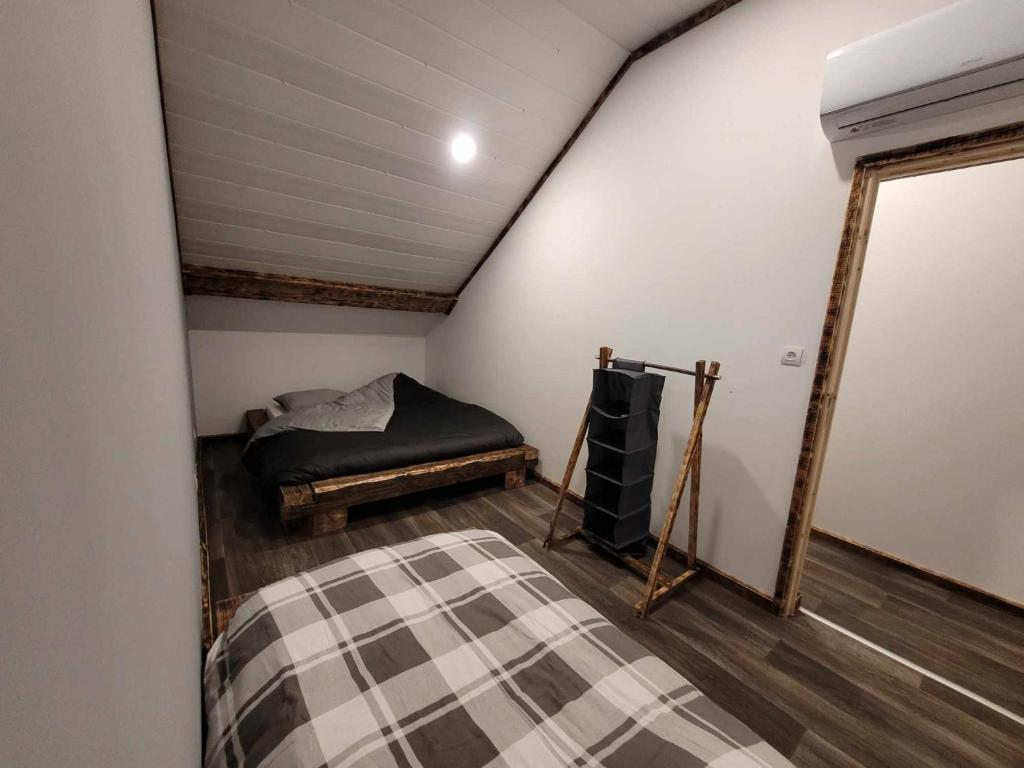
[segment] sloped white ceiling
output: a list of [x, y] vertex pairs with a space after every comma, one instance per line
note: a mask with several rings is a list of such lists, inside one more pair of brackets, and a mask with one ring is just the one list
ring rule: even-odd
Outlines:
[[[158, 46], [181, 250], [184, 263], [315, 277], [384, 286], [454, 292], [469, 274], [633, 48], [707, 4], [703, 0], [155, 0]], [[450, 140], [461, 131], [474, 136], [479, 155], [467, 165], [457, 165], [449, 153]]]

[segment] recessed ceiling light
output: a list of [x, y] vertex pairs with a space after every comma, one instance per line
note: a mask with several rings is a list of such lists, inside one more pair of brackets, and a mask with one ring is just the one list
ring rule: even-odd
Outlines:
[[472, 136], [465, 133], [460, 133], [454, 137], [451, 143], [451, 153], [454, 159], [460, 163], [466, 163], [473, 159], [477, 150], [476, 143]]

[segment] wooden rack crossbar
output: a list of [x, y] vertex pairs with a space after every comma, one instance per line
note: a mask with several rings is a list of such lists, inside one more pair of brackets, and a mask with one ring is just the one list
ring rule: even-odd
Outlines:
[[[645, 361], [639, 361], [646, 368], [651, 368], [678, 373], [695, 377], [701, 375], [708, 379], [720, 380], [720, 376], [707, 373], [696, 370], [686, 369], [673, 366]], [[608, 363], [614, 363], [617, 358], [609, 358]], [[601, 360], [600, 356], [595, 356], [594, 359]]]
[[[699, 510], [700, 475], [703, 425], [720, 367], [719, 362], [713, 361], [708, 365], [700, 359], [693, 370], [638, 360], [642, 367], [674, 372], [694, 377], [694, 413], [689, 435], [653, 559], [650, 565], [637, 558], [605, 546], [600, 547], [647, 581], [643, 597], [634, 607], [635, 613], [642, 618], [648, 616], [650, 610], [683, 585], [699, 572], [696, 553]], [[556, 537], [558, 522], [587, 432], [592, 404], [589, 399], [566, 466], [544, 547], [552, 549], [584, 533], [581, 525], [569, 532]], [[670, 540], [688, 476], [691, 484], [686, 561], [686, 571], [670, 580], [661, 574], [666, 553], [671, 547]], [[614, 360], [611, 347], [601, 347], [597, 357], [600, 368], [607, 368]]]

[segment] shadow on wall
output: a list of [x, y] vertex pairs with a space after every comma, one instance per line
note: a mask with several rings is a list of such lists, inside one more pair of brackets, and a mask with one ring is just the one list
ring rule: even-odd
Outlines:
[[[738, 455], [706, 441], [702, 453], [701, 488], [699, 523], [698, 557], [713, 563], [734, 576], [736, 568], [728, 562], [722, 562], [717, 553], [731, 551], [733, 556], [755, 561], [768, 560], [777, 563], [780, 552], [772, 551], [766, 554], [766, 541], [746, 539], [747, 532], [753, 527], [743, 521], [770, 519], [776, 517], [770, 502]], [[686, 544], [689, 496], [687, 491], [682, 501], [673, 536], [673, 543], [684, 548]], [[673, 435], [672, 446], [675, 456], [681, 457], [686, 445], [686, 435]], [[720, 500], [724, 495], [721, 489], [728, 489], [729, 507], [725, 506]], [[664, 516], [664, 507], [657, 517], [657, 534]]]
[[831, 151], [835, 167], [841, 179], [848, 182], [852, 180], [854, 168], [859, 157], [881, 150], [874, 150], [865, 147], [865, 141], [850, 140], [831, 144]]
[[832, 143], [830, 147], [834, 164], [840, 178], [847, 182], [851, 181], [857, 161], [861, 157], [917, 144], [922, 142], [945, 137], [954, 134], [937, 127], [928, 138], [921, 138], [919, 133], [914, 135], [908, 131], [893, 133], [884, 133]]

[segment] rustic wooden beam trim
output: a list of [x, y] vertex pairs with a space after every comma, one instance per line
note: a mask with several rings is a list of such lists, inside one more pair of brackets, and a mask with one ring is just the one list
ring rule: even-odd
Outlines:
[[904, 177], [977, 165], [1009, 159], [1024, 151], [1024, 121], [1008, 125], [967, 134], [962, 134], [864, 156], [861, 160], [865, 167], [878, 170], [887, 179]]
[[215, 634], [219, 636], [223, 632], [227, 629], [228, 624], [242, 604], [257, 592], [253, 591], [220, 600], [217, 604], [215, 610]]
[[701, 25], [740, 2], [742, 0], [717, 0], [709, 5], [655, 36], [634, 50], [630, 56], [633, 61], [643, 57]]
[[520, 204], [484, 254], [476, 264], [455, 294], [459, 297], [514, 225], [552, 173], [574, 144], [631, 65], [633, 60], [630, 55], [623, 63], [602, 91], [576, 128]]
[[834, 269], [819, 346], [817, 360], [798, 461], [775, 589], [775, 597], [780, 613], [787, 614], [786, 595], [794, 575], [793, 568], [801, 560], [797, 555], [804, 519], [804, 510], [810, 499], [807, 489], [812, 483], [813, 460], [823, 448], [819, 427], [826, 411], [831, 412], [830, 398], [826, 398], [826, 382], [831, 374], [833, 355], [844, 299], [850, 277], [854, 248], [862, 228], [862, 210], [870, 204], [864, 164], [858, 163], [853, 176], [836, 265]]
[[812, 526], [810, 530], [811, 537], [830, 542], [839, 547], [885, 563], [942, 587], [955, 591], [981, 603], [994, 606], [1024, 618], [1024, 605], [1005, 597], [995, 594], [976, 586], [960, 581], [883, 551], [873, 548], [849, 538]]
[[511, 458], [516, 465], [515, 470], [537, 462], [539, 451], [526, 443], [515, 447], [502, 449], [381, 471], [316, 481], [310, 484], [317, 500], [354, 490], [360, 493], [379, 485], [399, 481], [405, 482], [412, 478], [428, 475], [442, 475], [452, 471], [482, 465], [499, 464]]
[[295, 485], [279, 486], [277, 496], [280, 518], [284, 524], [312, 516], [314, 533], [342, 529], [346, 523], [348, 507], [494, 475], [504, 475], [505, 485], [515, 481], [538, 461], [537, 448], [524, 444], [515, 447], [375, 472], [344, 476]]
[[304, 516], [310, 513], [310, 509], [316, 504], [315, 493], [309, 483], [296, 485], [279, 486], [277, 497], [283, 520]]
[[878, 185], [881, 181], [961, 168], [1024, 157], [1024, 122], [1003, 127], [951, 137], [865, 156], [858, 160], [855, 168], [820, 339], [817, 361], [810, 394], [773, 600], [782, 616], [792, 616], [800, 600], [799, 586], [804, 564], [816, 497], [856, 301]]
[[705, 8], [695, 13], [652, 38], [630, 53], [602, 91], [576, 128], [520, 204], [495, 239], [456, 292], [456, 296], [460, 296], [525, 210], [552, 173], [577, 140], [602, 105], [635, 61], [707, 21], [740, 1], [741, 0], [717, 0]]
[[503, 449], [394, 469], [317, 481], [310, 483], [316, 503], [343, 498], [352, 504], [388, 498], [418, 490], [450, 484], [449, 478], [455, 482], [465, 479], [504, 473], [509, 470], [525, 469], [530, 460], [529, 456], [536, 456], [534, 448], [524, 445], [513, 448]]
[[211, 646], [216, 637], [214, 616], [211, 603], [209, 552], [205, 498], [203, 487], [202, 456], [203, 441], [200, 437], [196, 440], [195, 453], [195, 463], [198, 517], [200, 546], [201, 592], [201, 604], [202, 626], [201, 636], [202, 646], [204, 656]]
[[314, 304], [435, 313], [448, 313], [459, 298], [455, 295], [416, 290], [400, 289], [279, 274], [217, 268], [187, 264], [182, 267], [183, 288], [186, 294], [205, 295]]

